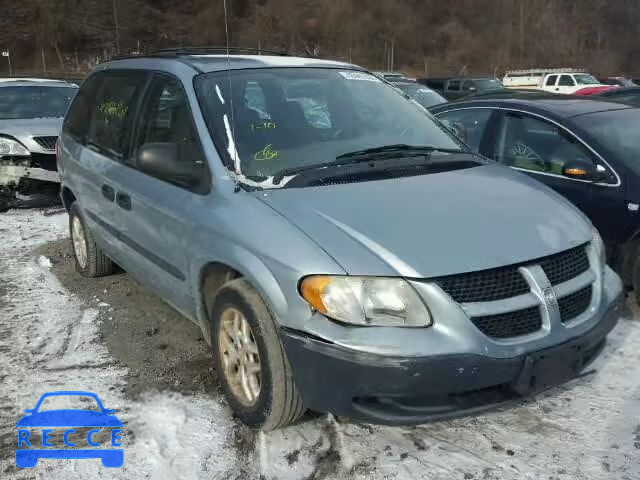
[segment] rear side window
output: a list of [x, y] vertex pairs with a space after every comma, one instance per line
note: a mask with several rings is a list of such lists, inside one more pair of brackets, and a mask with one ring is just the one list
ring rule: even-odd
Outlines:
[[575, 85], [575, 81], [573, 79], [570, 75], [561, 75], [558, 84], [560, 86], [573, 86]]
[[147, 78], [146, 72], [114, 72], [105, 74], [92, 107], [89, 131], [87, 137], [87, 142], [101, 150], [106, 155], [120, 159], [128, 153], [130, 146], [130, 140], [136, 107]]
[[455, 91], [459, 91], [460, 89], [460, 81], [458, 80], [453, 80], [448, 83], [447, 88], [449, 90]]
[[547, 79], [545, 86], [555, 86], [557, 79], [558, 76], [556, 75], [550, 75]]
[[88, 120], [90, 115], [92, 105], [94, 104], [97, 92], [100, 85], [101, 78], [101, 74], [94, 74], [84, 81], [81, 87], [70, 106], [65, 118], [63, 125], [62, 130], [79, 142], [83, 142], [88, 132], [89, 126]]

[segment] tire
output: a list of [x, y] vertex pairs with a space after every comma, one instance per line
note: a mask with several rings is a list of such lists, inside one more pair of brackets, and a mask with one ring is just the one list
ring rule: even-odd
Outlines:
[[635, 298], [638, 305], [640, 305], [640, 249], [634, 261], [633, 271], [632, 276], [632, 280]]
[[[71, 206], [69, 213], [69, 225], [71, 242], [77, 271], [83, 276], [92, 278], [110, 275], [114, 272], [114, 265], [112, 261], [100, 248], [96, 243], [88, 227], [87, 227], [77, 202], [74, 202]], [[77, 240], [84, 241], [84, 246], [85, 254], [81, 255], [80, 248], [76, 242]]]
[[[246, 280], [240, 278], [231, 281], [222, 286], [214, 300], [210, 315], [214, 364], [223, 389], [230, 406], [237, 418], [247, 425], [267, 431], [283, 427], [296, 421], [305, 411], [304, 405], [295, 385], [291, 369], [279, 338], [274, 319], [264, 302], [257, 292]], [[232, 364], [230, 355], [226, 355], [225, 338], [229, 340], [225, 327], [236, 312], [242, 316], [250, 328], [251, 349], [257, 348], [259, 359], [259, 392], [252, 401], [239, 392], [238, 382], [233, 385], [230, 375], [231, 366], [225, 369], [225, 363]], [[255, 354], [248, 353], [235, 356], [248, 355], [255, 359]], [[233, 342], [233, 345], [244, 345], [241, 343]]]

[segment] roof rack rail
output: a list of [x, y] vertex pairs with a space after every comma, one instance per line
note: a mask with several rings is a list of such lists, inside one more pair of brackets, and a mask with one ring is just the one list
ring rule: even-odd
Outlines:
[[262, 54], [284, 56], [289, 56], [288, 52], [277, 50], [252, 48], [250, 47], [240, 47], [232, 46], [228, 47], [224, 46], [197, 46], [195, 47], [185, 47], [163, 48], [151, 53], [152, 56], [177, 55], [217, 54], [238, 53]]
[[534, 75], [536, 74], [559, 73], [583, 73], [588, 70], [584, 68], [536, 68], [534, 69], [530, 69], [508, 70], [504, 74], [515, 75], [521, 75], [530, 74]]

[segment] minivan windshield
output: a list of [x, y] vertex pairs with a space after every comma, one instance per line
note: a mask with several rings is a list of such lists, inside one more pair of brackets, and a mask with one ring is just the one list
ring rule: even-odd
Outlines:
[[576, 122], [580, 126], [603, 144], [605, 148], [611, 151], [623, 162], [638, 175], [640, 175], [640, 143], [637, 139], [640, 135], [640, 108], [630, 108], [592, 113], [576, 117]]
[[374, 75], [360, 71], [330, 68], [261, 68], [203, 74], [196, 78], [195, 85], [203, 114], [218, 150], [232, 169], [245, 178], [258, 182], [265, 182], [280, 172], [315, 165], [334, 162], [343, 155], [393, 145], [429, 147], [446, 151], [467, 151], [465, 147], [427, 112]]
[[68, 106], [78, 90], [78, 87], [20, 86], [6, 86], [0, 88], [0, 120], [11, 119], [56, 118], [64, 117]]

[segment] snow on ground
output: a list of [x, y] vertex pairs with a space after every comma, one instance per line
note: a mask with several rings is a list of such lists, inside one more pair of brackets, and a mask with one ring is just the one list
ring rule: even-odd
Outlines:
[[[39, 211], [12, 211], [0, 216], [0, 478], [209, 479], [417, 479], [640, 480], [640, 316], [621, 320], [602, 356], [593, 364], [594, 373], [530, 399], [484, 415], [414, 427], [392, 428], [353, 423], [330, 415], [311, 417], [292, 427], [271, 433], [254, 433], [234, 421], [223, 399], [215, 392], [172, 392], [149, 389], [134, 397], [127, 390], [127, 370], [115, 360], [101, 337], [100, 324], [110, 304], [97, 300], [87, 303], [65, 289], [54, 275], [51, 260], [34, 252], [38, 246], [67, 237], [67, 215], [45, 216]], [[17, 439], [15, 424], [25, 408], [31, 408], [43, 392], [53, 390], [87, 390], [96, 392], [123, 422], [124, 465], [121, 469], [105, 469], [98, 460], [43, 460], [32, 471], [15, 468], [13, 457]]]

